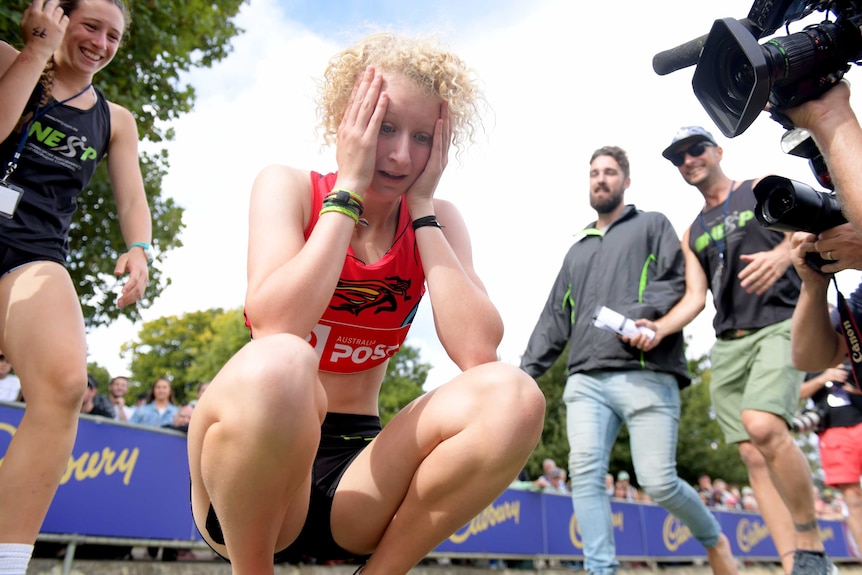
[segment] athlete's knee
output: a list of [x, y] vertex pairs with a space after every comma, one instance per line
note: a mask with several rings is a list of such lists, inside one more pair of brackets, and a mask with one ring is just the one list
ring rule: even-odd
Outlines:
[[498, 416], [504, 415], [510, 424], [514, 425], [523, 432], [528, 433], [533, 429], [540, 433], [544, 421], [545, 399], [543, 394], [533, 379], [520, 369], [515, 366], [499, 362], [483, 365], [484, 373], [480, 380], [484, 383], [481, 400], [484, 407]]
[[294, 382], [302, 382], [314, 380], [317, 376], [318, 359], [312, 348], [302, 339], [289, 334], [277, 334], [254, 340], [246, 345], [238, 356], [242, 372], [251, 385], [263, 388], [259, 391], [266, 393], [268, 389], [273, 387], [277, 390], [282, 390], [286, 387], [291, 387]]
[[786, 422], [777, 415], [761, 411], [745, 410], [742, 414], [742, 423], [753, 444], [762, 452], [769, 452], [774, 451], [789, 441], [792, 442]]
[[216, 401], [226, 406], [226, 413], [240, 408], [253, 409], [259, 418], [266, 418], [268, 413], [275, 417], [282, 417], [297, 410], [307, 410], [325, 400], [317, 374], [318, 359], [312, 348], [303, 339], [287, 334], [278, 334], [253, 340], [241, 349], [218, 374], [211, 385], [212, 397], [208, 389], [206, 398], [216, 411], [220, 411]]

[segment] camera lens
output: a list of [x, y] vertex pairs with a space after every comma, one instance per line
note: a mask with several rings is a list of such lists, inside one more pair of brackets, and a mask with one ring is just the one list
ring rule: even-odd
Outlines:
[[729, 46], [725, 56], [726, 61], [720, 65], [719, 69], [724, 70], [728, 77], [723, 83], [728, 88], [724, 100], [725, 105], [736, 113], [741, 113], [745, 106], [755, 80], [753, 67], [741, 51]]
[[779, 222], [783, 216], [793, 209], [795, 202], [793, 194], [786, 188], [778, 187], [768, 197], [763, 206], [763, 215], [767, 222], [772, 223]]

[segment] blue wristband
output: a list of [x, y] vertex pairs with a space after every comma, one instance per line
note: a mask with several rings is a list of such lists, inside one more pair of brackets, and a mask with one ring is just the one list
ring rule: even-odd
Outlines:
[[130, 245], [128, 249], [129, 251], [135, 247], [139, 247], [143, 250], [148, 262], [148, 264], [152, 264], [153, 260], [154, 260], [151, 247], [149, 243], [143, 242], [135, 242]]

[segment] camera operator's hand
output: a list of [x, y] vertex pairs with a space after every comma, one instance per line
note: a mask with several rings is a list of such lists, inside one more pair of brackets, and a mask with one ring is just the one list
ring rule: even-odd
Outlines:
[[817, 251], [816, 247], [817, 235], [806, 232], [796, 232], [791, 235], [790, 244], [791, 260], [793, 265], [804, 284], [810, 284], [825, 289], [828, 287], [829, 279], [828, 275], [819, 272], [810, 267], [806, 261], [806, 254]]
[[830, 274], [849, 269], [862, 270], [862, 237], [851, 224], [847, 223], [826, 230], [819, 235], [814, 245], [815, 250], [820, 253], [821, 257], [830, 262], [835, 261], [821, 267], [823, 273]]
[[850, 120], [855, 120], [855, 115], [850, 105], [850, 89], [848, 81], [843, 79], [818, 98], [804, 103], [797, 107], [788, 110], [784, 112], [793, 122], [798, 127], [806, 129], [813, 133], [827, 133], [837, 124]]
[[741, 287], [749, 294], [753, 293], [759, 295], [765, 294], [785, 272], [791, 263], [786, 244], [782, 242], [773, 250], [741, 255], [739, 259], [747, 264], [738, 275]]
[[824, 371], [823, 374], [827, 381], [831, 382], [834, 384], [841, 386], [848, 381], [849, 375], [847, 371], [840, 366], [832, 368], [830, 368]]

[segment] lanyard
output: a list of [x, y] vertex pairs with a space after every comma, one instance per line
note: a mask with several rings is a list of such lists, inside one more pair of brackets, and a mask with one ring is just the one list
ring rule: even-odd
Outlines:
[[723, 270], [725, 257], [726, 231], [726, 222], [728, 211], [728, 207], [735, 183], [736, 182], [732, 180], [727, 197], [723, 205], [722, 230], [720, 239], [715, 239], [706, 226], [702, 210], [699, 215], [699, 222], [706, 232], [708, 237], [712, 239], [716, 245], [719, 255], [719, 271]]
[[[33, 123], [39, 118], [43, 116], [56, 107], [64, 104], [80, 96], [89, 90], [93, 84], [88, 84], [84, 89], [70, 97], [63, 100], [54, 102], [42, 109], [40, 104], [37, 105], [32, 117], [22, 128], [22, 136], [10, 162], [7, 165], [5, 174], [0, 182], [0, 184], [5, 184], [10, 175], [14, 172], [18, 165], [18, 161], [23, 151]], [[42, 84], [38, 84], [39, 90], [39, 97], [40, 101], [43, 91]]]
[[852, 368], [853, 381], [852, 383], [857, 389], [861, 389], [860, 384], [862, 381], [862, 354], [860, 354], [860, 331], [845, 299], [838, 289], [837, 281], [833, 275], [832, 280], [836, 290], [841, 330], [846, 343], [849, 361]]

